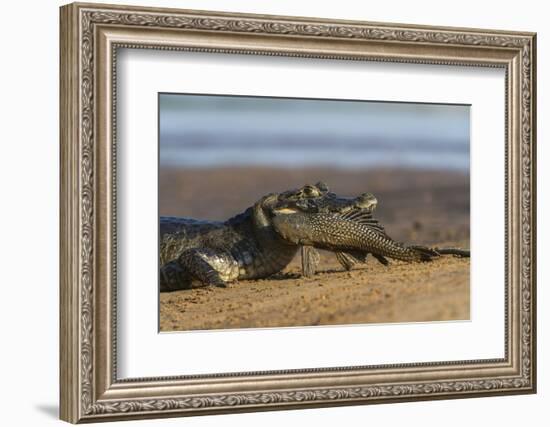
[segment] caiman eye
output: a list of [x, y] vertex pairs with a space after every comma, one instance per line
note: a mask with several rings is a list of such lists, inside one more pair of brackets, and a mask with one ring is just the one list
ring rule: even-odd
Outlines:
[[310, 197], [312, 196], [316, 196], [317, 194], [317, 190], [312, 187], [305, 187], [304, 190], [303, 189], [305, 195]]

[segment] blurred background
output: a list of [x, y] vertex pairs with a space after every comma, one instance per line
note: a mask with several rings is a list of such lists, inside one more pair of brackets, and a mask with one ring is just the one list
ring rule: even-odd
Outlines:
[[309, 99], [175, 94], [159, 94], [160, 187], [159, 191], [160, 215], [184, 216], [203, 219], [223, 220], [243, 211], [268, 192], [279, 192], [322, 180], [339, 195], [354, 196], [367, 191], [376, 194], [379, 203], [376, 215], [395, 239], [423, 243], [469, 241], [469, 226], [470, 106], [452, 105]]

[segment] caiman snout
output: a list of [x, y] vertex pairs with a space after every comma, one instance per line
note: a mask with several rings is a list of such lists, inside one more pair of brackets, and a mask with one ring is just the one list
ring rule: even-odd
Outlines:
[[371, 193], [364, 193], [362, 194], [356, 198], [355, 204], [355, 208], [360, 209], [367, 210], [371, 212], [376, 208], [378, 202], [377, 201], [376, 197]]
[[307, 185], [297, 190], [293, 190], [282, 193], [278, 196], [276, 205], [273, 209], [273, 214], [291, 214], [300, 212], [305, 213], [328, 213], [330, 212], [343, 214], [352, 210], [359, 210], [373, 212], [377, 205], [377, 198], [371, 193], [364, 193], [357, 197], [352, 198], [348, 197], [341, 197], [329, 191], [325, 183], [317, 183], [315, 186]]

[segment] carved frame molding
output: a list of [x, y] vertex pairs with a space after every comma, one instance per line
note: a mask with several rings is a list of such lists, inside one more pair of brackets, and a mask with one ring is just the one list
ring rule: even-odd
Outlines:
[[[535, 292], [535, 34], [467, 29], [429, 27], [302, 18], [84, 4], [71, 4], [61, 8], [61, 257], [61, 419], [74, 422], [200, 414], [490, 395], [505, 393], [533, 393], [536, 387]], [[507, 284], [505, 359], [365, 367], [355, 367], [166, 378], [147, 378], [124, 381], [116, 379], [116, 258], [112, 255], [116, 245], [116, 201], [114, 136], [116, 127], [116, 50], [121, 47], [308, 57], [335, 59], [503, 67], [507, 75], [506, 205]]]

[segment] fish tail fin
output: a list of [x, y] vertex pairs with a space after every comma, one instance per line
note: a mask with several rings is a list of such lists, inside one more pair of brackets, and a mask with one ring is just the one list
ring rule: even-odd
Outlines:
[[410, 248], [414, 253], [417, 258], [418, 261], [430, 261], [434, 258], [436, 258], [440, 256], [441, 255], [436, 249], [423, 246], [415, 245], [413, 246], [409, 246], [409, 250]]
[[434, 248], [439, 254], [444, 255], [452, 255], [456, 257], [460, 257], [462, 258], [466, 257], [469, 258], [470, 256], [470, 250], [465, 250], [458, 248], [436, 248], [438, 247]]

